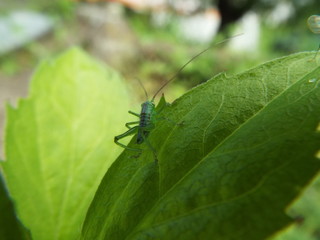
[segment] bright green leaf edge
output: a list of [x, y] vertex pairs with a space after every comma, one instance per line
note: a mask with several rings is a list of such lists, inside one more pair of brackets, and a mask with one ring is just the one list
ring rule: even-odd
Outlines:
[[289, 224], [291, 220], [284, 212], [293, 200], [298, 196], [319, 170], [320, 162], [314, 155], [320, 147], [320, 138], [315, 131], [320, 119], [320, 69], [315, 61], [311, 61], [313, 53], [300, 53], [271, 61], [240, 74], [233, 76], [219, 75], [206, 83], [195, 88], [180, 98], [164, 111], [164, 115], [179, 123], [183, 122], [183, 126], [163, 122], [151, 133], [150, 141], [158, 151], [159, 165], [154, 162], [151, 151], [145, 148], [141, 158], [135, 159], [130, 151], [124, 151], [107, 172], [88, 211], [82, 234], [83, 239], [219, 239], [262, 239], [271, 235], [276, 231]]

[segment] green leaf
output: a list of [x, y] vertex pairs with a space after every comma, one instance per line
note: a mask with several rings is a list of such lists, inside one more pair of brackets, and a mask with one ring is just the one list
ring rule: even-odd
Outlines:
[[21, 224], [17, 218], [14, 211], [13, 204], [5, 188], [5, 186], [1, 174], [0, 177], [0, 239], [3, 240], [16, 240], [29, 239], [28, 233]]
[[154, 162], [152, 153], [145, 145], [141, 157], [137, 159], [131, 157], [133, 153], [126, 150], [110, 167], [101, 184], [89, 209], [83, 228], [83, 239], [140, 239], [180, 239], [185, 240], [192, 239], [263, 239], [291, 222], [291, 219], [283, 212], [308, 183], [320, 168], [320, 161], [315, 158], [315, 153], [320, 147], [320, 139], [315, 132], [320, 116], [320, 70], [315, 61], [310, 61], [312, 54], [301, 53], [272, 61], [235, 76], [228, 76], [221, 74], [209, 81], [193, 89], [164, 110], [164, 116], [180, 124], [173, 125], [166, 121], [161, 122], [150, 135], [149, 141], [157, 150], [159, 164]]
[[127, 115], [128, 105], [128, 96], [120, 77], [113, 71], [92, 60], [79, 49], [73, 48], [61, 56], [53, 60], [43, 62], [33, 77], [30, 97], [19, 102], [17, 109], [8, 106], [5, 142], [6, 161], [3, 165], [6, 180], [10, 194], [14, 200], [18, 215], [26, 227], [30, 229], [34, 239], [65, 239], [69, 240], [78, 239], [86, 212], [97, 188], [103, 176], [122, 149], [113, 144], [113, 136], [123, 130], [122, 121]]

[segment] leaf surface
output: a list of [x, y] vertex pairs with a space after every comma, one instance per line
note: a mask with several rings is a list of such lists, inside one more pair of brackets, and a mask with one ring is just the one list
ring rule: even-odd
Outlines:
[[55, 59], [43, 62], [34, 75], [29, 98], [20, 101], [16, 109], [8, 105], [5, 144], [6, 160], [3, 164], [4, 172], [9, 191], [14, 200], [18, 215], [23, 222], [31, 231], [33, 239], [65, 239], [69, 240], [78, 239], [87, 209], [103, 176], [121, 149], [114, 146], [113, 137], [123, 129], [118, 122], [126, 117], [128, 106], [128, 96], [125, 91], [125, 87], [118, 75], [113, 71], [92, 60], [79, 49], [73, 48]]
[[221, 74], [188, 92], [163, 111], [165, 116], [180, 124], [174, 125], [167, 121], [160, 122], [150, 136], [149, 141], [157, 151], [159, 163], [154, 162], [151, 151], [144, 145], [141, 158], [132, 158], [132, 152], [125, 150], [109, 169], [102, 182], [89, 209], [83, 229], [83, 239], [140, 239], [179, 239], [183, 240], [194, 239], [251, 239], [263, 239], [291, 222], [290, 218], [284, 212], [287, 207], [319, 170], [320, 162], [314, 156], [320, 145], [320, 139], [315, 132], [320, 118], [320, 69], [314, 61], [310, 61], [312, 54], [302, 53], [274, 60], [235, 76], [228, 76]]

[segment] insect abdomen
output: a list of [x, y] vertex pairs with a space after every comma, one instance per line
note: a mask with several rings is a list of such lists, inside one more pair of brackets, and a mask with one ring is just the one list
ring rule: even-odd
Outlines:
[[146, 127], [150, 124], [152, 119], [151, 120], [153, 113], [154, 115], [154, 104], [152, 102], [148, 101], [146, 101], [146, 102], [142, 104], [142, 107], [140, 115], [140, 121], [139, 126], [142, 127]]
[[149, 125], [151, 121], [151, 115], [149, 114], [141, 114], [140, 119], [140, 121], [139, 126], [141, 127], [145, 127]]
[[154, 110], [155, 106], [153, 102], [149, 101], [145, 101], [141, 106], [143, 108], [141, 109], [139, 126], [140, 128], [138, 132], [137, 141], [138, 144], [140, 144], [144, 142], [144, 140], [148, 135], [150, 131], [151, 130], [145, 129], [148, 127], [152, 125], [152, 119], [154, 114]]

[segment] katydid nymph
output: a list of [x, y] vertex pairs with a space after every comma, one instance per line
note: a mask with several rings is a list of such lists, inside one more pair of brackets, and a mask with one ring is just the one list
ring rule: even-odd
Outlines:
[[[156, 97], [163, 88], [175, 79], [182, 70], [191, 62], [205, 52], [214, 46], [221, 44], [243, 34], [239, 34], [210, 46], [194, 56], [187, 62], [167, 81], [160, 87], [154, 95], [151, 100], [149, 100], [147, 92], [140, 81], [139, 82], [143, 89], [145, 93], [147, 100], [141, 104], [141, 110], [140, 114], [129, 111], [129, 113], [139, 118], [139, 121], [129, 122], [124, 125], [129, 129], [129, 130], [124, 133], [114, 137], [114, 142], [118, 145], [128, 150], [135, 151], [139, 154], [135, 157], [139, 157], [143, 150], [138, 148], [129, 147], [119, 142], [120, 139], [136, 134], [137, 133], [136, 144], [140, 144], [145, 143], [148, 147], [153, 153], [155, 161], [158, 162], [157, 152], [148, 139], [149, 136], [152, 130], [155, 129], [157, 120], [160, 120], [159, 114], [163, 108], [161, 108], [157, 113], [154, 102]], [[182, 125], [181, 122], [177, 124]], [[160, 119], [165, 119], [164, 117]], [[132, 127], [131, 125], [136, 125]]]

